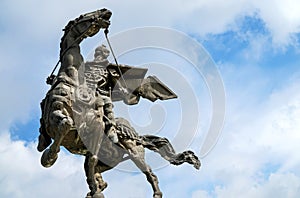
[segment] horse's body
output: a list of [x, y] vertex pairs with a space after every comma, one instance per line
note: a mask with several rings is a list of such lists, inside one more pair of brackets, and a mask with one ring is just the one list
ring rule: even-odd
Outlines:
[[[154, 136], [139, 136], [126, 120], [121, 118], [116, 120], [116, 125], [119, 141], [116, 145], [105, 135], [104, 130], [106, 126], [103, 120], [103, 107], [97, 103], [97, 99], [89, 102], [87, 112], [83, 118], [77, 110], [81, 108], [76, 102], [76, 92], [80, 86], [78, 75], [78, 70], [83, 63], [83, 58], [80, 52], [80, 43], [83, 39], [95, 35], [102, 28], [108, 28], [111, 12], [105, 9], [83, 15], [69, 23], [64, 29], [65, 33], [61, 40], [60, 48], [61, 46], [60, 57], [61, 65], [57, 77], [49, 79], [51, 87], [41, 104], [42, 114], [38, 150], [44, 151], [41, 160], [41, 164], [45, 167], [50, 167], [55, 163], [61, 146], [63, 146], [72, 153], [87, 156], [84, 165], [90, 192], [87, 197], [95, 198], [99, 197], [103, 197], [102, 190], [108, 185], [102, 180], [101, 173], [114, 167], [126, 159], [131, 159], [146, 176], [153, 189], [155, 198], [161, 198], [162, 194], [158, 186], [158, 181], [151, 169], [145, 162], [144, 155], [144, 148], [147, 148], [158, 153], [172, 164], [177, 165], [187, 162], [194, 165], [197, 170], [200, 166], [200, 162], [193, 152], [188, 151], [178, 154], [176, 154], [172, 146], [167, 139]], [[87, 129], [88, 135], [92, 135], [91, 142], [91, 148], [86, 145], [80, 133], [83, 129]], [[86, 126], [79, 125], [81, 119], [85, 119]]]

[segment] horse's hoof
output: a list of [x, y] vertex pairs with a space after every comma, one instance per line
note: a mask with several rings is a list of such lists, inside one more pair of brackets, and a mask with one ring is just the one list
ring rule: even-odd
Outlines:
[[92, 197], [93, 198], [104, 198], [104, 196], [100, 191], [99, 193], [95, 193]]
[[153, 198], [162, 198], [162, 192], [155, 192], [153, 196]]
[[101, 192], [97, 192], [93, 195], [92, 196], [90, 191], [86, 196], [85, 198], [104, 198], [104, 196]]
[[58, 157], [58, 155], [56, 154], [53, 156], [51, 156], [51, 154], [50, 149], [46, 149], [43, 153], [41, 158], [41, 162], [42, 166], [46, 167], [47, 168], [52, 166], [56, 161]]
[[87, 193], [86, 197], [84, 198], [92, 198], [91, 194], [89, 193], [91, 192]]
[[102, 186], [100, 188], [101, 192], [102, 191], [106, 188], [107, 188], [108, 185], [107, 182], [104, 182]]

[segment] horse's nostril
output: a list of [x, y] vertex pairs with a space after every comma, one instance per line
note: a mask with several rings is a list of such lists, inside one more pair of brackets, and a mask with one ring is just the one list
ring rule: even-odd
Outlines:
[[103, 17], [103, 19], [108, 20], [109, 20], [112, 14], [113, 13], [108, 12], [110, 13], [106, 13]]
[[102, 9], [100, 10], [102, 13], [100, 17], [104, 19], [105, 20], [109, 20], [112, 14], [112, 12], [106, 9]]

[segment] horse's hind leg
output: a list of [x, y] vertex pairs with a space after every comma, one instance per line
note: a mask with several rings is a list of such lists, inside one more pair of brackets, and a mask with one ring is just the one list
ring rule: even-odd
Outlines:
[[158, 180], [157, 176], [153, 173], [150, 167], [150, 166], [147, 165], [145, 161], [145, 152], [143, 147], [141, 146], [135, 146], [131, 148], [130, 147], [129, 152], [130, 156], [132, 160], [136, 165], [146, 176], [149, 183], [151, 184], [154, 194], [153, 193], [153, 198], [162, 198], [162, 193], [159, 188], [158, 183], [159, 183]]
[[87, 195], [86, 198], [104, 198], [104, 196], [101, 192], [107, 187], [107, 183], [103, 181], [101, 174], [95, 172], [95, 166], [96, 166], [98, 162], [98, 158], [96, 155], [88, 154], [86, 157], [84, 165], [85, 173], [86, 173], [87, 181], [90, 191]]
[[48, 167], [52, 166], [55, 162], [58, 156], [59, 155], [57, 155], [60, 150], [60, 146], [65, 136], [70, 130], [71, 127], [73, 123], [73, 120], [68, 116], [64, 114], [63, 114], [61, 110], [54, 110], [50, 116], [50, 118], [52, 126], [57, 126], [56, 128], [57, 130], [55, 134], [54, 140], [49, 149], [46, 149], [43, 153], [42, 157], [41, 158], [41, 163], [44, 167]]

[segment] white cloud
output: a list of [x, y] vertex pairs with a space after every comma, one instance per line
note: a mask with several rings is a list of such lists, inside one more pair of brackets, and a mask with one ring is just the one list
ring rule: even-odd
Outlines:
[[56, 164], [51, 168], [47, 169], [42, 167], [39, 161], [41, 154], [36, 151], [36, 144], [32, 143], [27, 144], [22, 141], [12, 141], [7, 133], [3, 133], [0, 136], [0, 142], [1, 146], [0, 151], [0, 196], [3, 197], [22, 198], [27, 197], [83, 197], [88, 190], [85, 182], [83, 168], [83, 159], [69, 155], [62, 151]]
[[217, 187], [215, 191], [215, 195], [219, 198], [238, 197], [242, 195], [245, 198], [254, 198], [252, 197], [260, 198], [273, 197], [284, 198], [288, 197], [289, 198], [298, 198], [300, 191], [300, 177], [290, 173], [282, 174], [271, 174], [269, 178], [265, 182], [261, 183], [255, 183], [257, 182], [250, 183], [247, 181], [238, 181], [230, 186], [224, 187]]
[[194, 192], [192, 196], [192, 198], [209, 198], [210, 197], [208, 193], [208, 192], [201, 190]]
[[[203, 177], [207, 179], [206, 184], [200, 184], [194, 196], [201, 195], [212, 197], [239, 197], [241, 194], [244, 197], [299, 197], [300, 174], [299, 169], [300, 163], [300, 159], [298, 154], [300, 137], [299, 132], [300, 128], [299, 121], [300, 113], [299, 96], [299, 78], [295, 78], [281, 88], [273, 91], [271, 95], [267, 94], [260, 100], [256, 100], [261, 91], [264, 87], [259, 85], [260, 77], [256, 75], [255, 81], [246, 81], [241, 88], [229, 86], [232, 89], [227, 89], [229, 104], [226, 125], [218, 144], [215, 148], [203, 161], [204, 166], [202, 170], [204, 175], [198, 176], [194, 179], [199, 181]], [[241, 75], [241, 73], [236, 71], [235, 75]], [[249, 75], [255, 75], [255, 73], [249, 73]], [[207, 188], [208, 183], [212, 186]]]
[[267, 28], [271, 31], [273, 40], [275, 44], [281, 46], [283, 45], [294, 44], [295, 42], [293, 34], [295, 33], [299, 33], [300, 29], [300, 15], [298, 11], [300, 8], [300, 2], [296, 0], [276, 0], [272, 2], [272, 5], [270, 5], [270, 2], [262, 1], [255, 1], [255, 5], [258, 9], [261, 17], [265, 22]]

